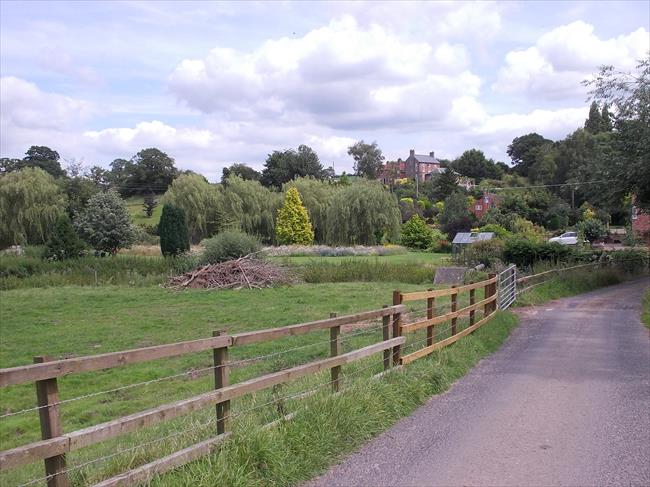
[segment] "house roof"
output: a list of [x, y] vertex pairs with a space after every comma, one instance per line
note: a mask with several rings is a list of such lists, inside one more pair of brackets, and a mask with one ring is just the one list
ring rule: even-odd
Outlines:
[[476, 232], [472, 233], [468, 232], [458, 232], [451, 243], [454, 244], [469, 244], [473, 243], [477, 241], [490, 240], [494, 237], [494, 232]]
[[440, 164], [440, 163], [436, 158], [429, 155], [415, 154], [414, 155], [415, 159], [421, 163], [433, 163]]

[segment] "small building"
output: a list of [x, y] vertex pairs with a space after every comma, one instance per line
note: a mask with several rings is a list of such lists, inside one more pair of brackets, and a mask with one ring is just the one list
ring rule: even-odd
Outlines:
[[500, 198], [498, 195], [486, 192], [484, 192], [483, 196], [475, 200], [471, 206], [470, 210], [479, 220], [492, 208], [497, 208], [500, 203]]
[[480, 241], [491, 240], [496, 235], [492, 232], [458, 232], [452, 242], [452, 255], [457, 258], [463, 254], [471, 244]]

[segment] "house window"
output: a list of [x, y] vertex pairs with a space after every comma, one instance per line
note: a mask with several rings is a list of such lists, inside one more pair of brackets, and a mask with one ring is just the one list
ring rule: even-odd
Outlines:
[[481, 211], [482, 209], [482, 205], [476, 205], [475, 209], [478, 211]]
[[632, 210], [632, 220], [636, 220], [638, 217], [638, 211], [637, 207], [633, 207]]

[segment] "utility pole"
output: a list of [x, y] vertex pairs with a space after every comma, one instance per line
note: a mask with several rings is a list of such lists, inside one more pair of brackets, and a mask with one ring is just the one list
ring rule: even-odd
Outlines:
[[416, 202], [419, 198], [419, 161], [415, 160], [415, 174], [416, 192]]

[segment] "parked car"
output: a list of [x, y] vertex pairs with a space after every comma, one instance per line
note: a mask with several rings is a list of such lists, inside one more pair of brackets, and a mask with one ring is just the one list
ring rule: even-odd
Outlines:
[[577, 232], [566, 232], [557, 237], [550, 238], [548, 242], [556, 242], [562, 245], [576, 245], [578, 242], [578, 237]]

